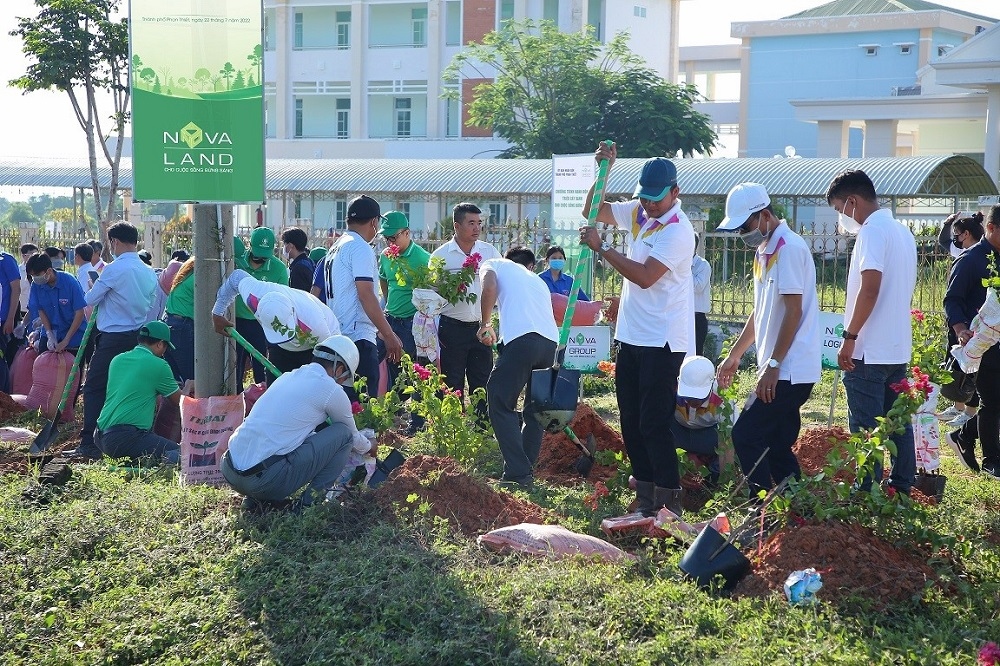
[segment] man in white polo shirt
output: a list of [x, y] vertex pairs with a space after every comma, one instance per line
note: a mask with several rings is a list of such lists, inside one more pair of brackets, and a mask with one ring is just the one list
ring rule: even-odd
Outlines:
[[[441, 369], [446, 385], [453, 390], [465, 391], [466, 378], [468, 382], [467, 396], [479, 388], [485, 388], [493, 365], [492, 349], [483, 346], [476, 336], [481, 324], [481, 309], [479, 303], [459, 302], [445, 307], [441, 314], [438, 333], [441, 350], [440, 359]], [[457, 272], [469, 257], [478, 254], [481, 262], [501, 257], [500, 252], [492, 245], [479, 239], [482, 224], [481, 209], [472, 203], [462, 202], [453, 208], [454, 237], [432, 253], [432, 259], [438, 257], [444, 260], [446, 270]], [[481, 282], [478, 274], [467, 292], [478, 297], [481, 291]], [[485, 403], [479, 403], [476, 409], [482, 420], [486, 418], [487, 408]]]
[[[917, 271], [916, 243], [912, 232], [893, 218], [890, 211], [880, 207], [873, 182], [862, 170], [848, 170], [835, 177], [827, 191], [827, 201], [840, 215], [840, 226], [846, 233], [857, 236], [849, 267], [846, 298], [844, 340], [838, 355], [838, 363], [845, 372], [843, 379], [847, 395], [849, 427], [852, 432], [876, 427], [878, 417], [885, 416], [897, 396], [890, 386], [905, 378], [911, 354], [912, 335], [910, 309]], [[915, 481], [916, 461], [912, 429], [908, 421], [903, 433], [892, 436], [897, 451], [888, 484], [900, 492], [908, 493]], [[875, 477], [881, 479], [883, 467], [876, 460]], [[862, 487], [867, 490], [871, 482], [869, 478]]]
[[[580, 241], [599, 253], [604, 261], [625, 277], [615, 333], [618, 350], [616, 362], [616, 390], [623, 438], [637, 484], [638, 511], [651, 516], [662, 506], [680, 515], [682, 498], [675, 445], [671, 431], [678, 376], [684, 357], [695, 352], [693, 283], [691, 271], [695, 235], [691, 223], [681, 209], [675, 164], [665, 158], [652, 158], [644, 164], [632, 201], [617, 203], [602, 202], [596, 220], [626, 230], [627, 254], [622, 254], [603, 241], [596, 227], [582, 227]], [[597, 161], [615, 162], [616, 146], [608, 147], [602, 142], [596, 153]], [[588, 217], [593, 187], [582, 214]]]
[[550, 292], [545, 282], [533, 272], [536, 259], [534, 253], [523, 245], [508, 250], [504, 259], [489, 259], [480, 266], [479, 275], [482, 285], [480, 303], [482, 324], [477, 332], [480, 342], [489, 348], [499, 340], [490, 322], [494, 304], [498, 304], [500, 336], [504, 344], [486, 385], [489, 415], [504, 461], [503, 481], [531, 489], [533, 480], [533, 468], [540, 450], [543, 431], [531, 408], [530, 400], [525, 400], [522, 426], [516, 411], [518, 400], [527, 385], [529, 395], [532, 370], [552, 367], [557, 346], [558, 332], [552, 312]]
[[366, 393], [372, 396], [378, 395], [379, 365], [377, 347], [377, 335], [381, 336], [386, 346], [387, 360], [391, 363], [398, 363], [402, 355], [402, 342], [392, 330], [382, 310], [377, 292], [378, 271], [376, 254], [370, 244], [379, 232], [379, 223], [382, 218], [378, 201], [363, 194], [350, 202], [347, 214], [347, 232], [340, 237], [329, 250], [324, 266], [325, 272], [326, 301], [333, 311], [341, 327], [342, 333], [354, 341], [359, 353], [358, 375], [366, 379]]
[[790, 476], [800, 478], [800, 467], [792, 449], [801, 428], [800, 410], [821, 374], [821, 351], [814, 261], [808, 245], [774, 214], [769, 196], [763, 186], [755, 183], [742, 183], [731, 190], [727, 196], [726, 216], [718, 228], [722, 231], [737, 231], [747, 247], [756, 250], [753, 267], [754, 307], [737, 341], [718, 369], [719, 386], [725, 388], [731, 384], [743, 356], [752, 344], [756, 344], [758, 379], [756, 388], [732, 430], [733, 444], [753, 497]]

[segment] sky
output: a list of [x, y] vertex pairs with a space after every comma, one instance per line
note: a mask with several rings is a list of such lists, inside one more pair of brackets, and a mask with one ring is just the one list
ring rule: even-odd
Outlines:
[[[0, 113], [5, 131], [0, 150], [1, 156], [68, 157], [86, 158], [86, 144], [82, 130], [76, 122], [67, 94], [55, 92], [35, 92], [24, 96], [19, 90], [7, 86], [7, 81], [24, 73], [27, 63], [20, 49], [20, 40], [7, 34], [16, 27], [16, 17], [36, 15], [37, 10], [32, 0], [0, 0]], [[731, 43], [736, 42], [730, 36], [730, 22], [777, 19], [822, 4], [824, 0], [768, 0], [764, 2], [749, 2], [745, 0], [684, 0], [681, 4], [680, 46]], [[962, 10], [985, 13], [992, 0], [939, 0], [939, 4]], [[10, 193], [2, 194], [11, 198]]]

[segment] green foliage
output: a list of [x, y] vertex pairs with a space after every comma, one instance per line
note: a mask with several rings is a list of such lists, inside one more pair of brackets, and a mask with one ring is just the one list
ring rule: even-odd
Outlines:
[[554, 153], [591, 152], [599, 141], [612, 136], [618, 143], [619, 157], [638, 156], [709, 153], [717, 141], [707, 116], [692, 109], [699, 96], [693, 86], [680, 86], [664, 81], [627, 47], [627, 33], [618, 34], [603, 46], [590, 28], [580, 33], [562, 33], [553, 21], [506, 21], [502, 29], [487, 34], [480, 43], [470, 43], [453, 60], [443, 75], [445, 79], [486, 78], [493, 81], [477, 86], [470, 109], [470, 125], [489, 128], [515, 145], [505, 156], [548, 159]]
[[366, 378], [360, 378], [355, 383], [355, 390], [362, 399], [361, 403], [354, 403], [351, 410], [355, 412], [355, 420], [356, 426], [359, 430], [369, 428], [380, 434], [387, 432], [394, 425], [396, 415], [400, 408], [401, 403], [398, 393], [394, 391], [387, 391], [381, 398], [369, 396], [366, 391]]
[[38, 225], [40, 221], [39, 217], [34, 213], [30, 205], [24, 202], [16, 201], [11, 204], [5, 217], [4, 223], [12, 226], [33, 225]]
[[220, 76], [226, 81], [226, 88], [227, 90], [231, 89], [230, 82], [233, 78], [236, 71], [231, 62], [227, 61], [224, 65], [219, 71]]

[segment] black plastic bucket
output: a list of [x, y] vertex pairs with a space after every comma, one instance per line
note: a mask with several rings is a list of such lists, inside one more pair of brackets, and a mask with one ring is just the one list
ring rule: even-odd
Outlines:
[[722, 589], [731, 589], [750, 571], [751, 563], [737, 548], [728, 542], [724, 536], [710, 526], [706, 526], [684, 554], [679, 565], [680, 569], [697, 583], [702, 588], [710, 587], [717, 576], [722, 576], [725, 582]]
[[385, 459], [376, 463], [376, 469], [369, 480], [368, 486], [372, 488], [376, 488], [385, 482], [391, 471], [403, 464], [406, 459], [398, 450], [393, 449]]
[[532, 371], [529, 397], [535, 417], [546, 432], [559, 433], [570, 423], [577, 409], [581, 376], [578, 370], [546, 368]]

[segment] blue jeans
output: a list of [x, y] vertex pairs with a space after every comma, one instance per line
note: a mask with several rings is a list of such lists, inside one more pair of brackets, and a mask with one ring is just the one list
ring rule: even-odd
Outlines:
[[359, 356], [359, 364], [357, 370], [357, 377], [366, 379], [365, 393], [371, 397], [377, 397], [378, 393], [380, 375], [377, 345], [367, 340], [361, 339], [355, 341], [355, 345], [358, 350]]
[[173, 370], [175, 377], [182, 386], [185, 381], [194, 379], [194, 319], [168, 313], [164, 316], [164, 322], [171, 328], [171, 340], [176, 349], [168, 348], [164, 357]]
[[[863, 360], [854, 359], [855, 369], [844, 374], [843, 382], [847, 393], [849, 428], [852, 433], [877, 427], [877, 418], [887, 415], [898, 394], [889, 387], [902, 380], [907, 374], [907, 363], [889, 365], [865, 364]], [[894, 434], [891, 438], [897, 449], [897, 454], [892, 459], [892, 469], [888, 483], [900, 492], [908, 493], [915, 482], [916, 466], [915, 445], [911, 423], [907, 422], [903, 434]], [[876, 460], [875, 475], [878, 480], [882, 477], [882, 461]], [[867, 479], [862, 487], [866, 489], [871, 486], [871, 479]]]
[[[413, 334], [413, 316], [406, 318], [399, 318], [386, 314], [387, 320], [394, 333], [398, 336], [402, 344], [403, 352], [408, 355], [414, 363], [426, 363], [427, 359], [417, 357], [416, 345]], [[400, 364], [387, 363], [388, 385], [389, 390], [394, 386], [400, 371]], [[418, 429], [423, 427], [425, 421], [423, 417], [411, 412], [411, 429]], [[383, 352], [383, 342], [379, 338], [380, 356]], [[419, 399], [417, 394], [413, 393], [414, 399]], [[401, 399], [406, 400], [408, 396], [402, 395]]]

